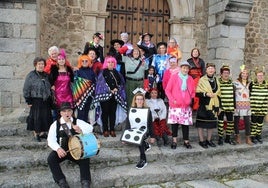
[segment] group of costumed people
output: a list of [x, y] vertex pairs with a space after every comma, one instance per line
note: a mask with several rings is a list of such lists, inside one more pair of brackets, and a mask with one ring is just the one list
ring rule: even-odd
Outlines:
[[[72, 66], [68, 60], [64, 50], [53, 46], [48, 50], [49, 56], [48, 60], [38, 57], [33, 62], [35, 69], [26, 76], [23, 93], [30, 110], [27, 120], [27, 130], [33, 131], [35, 140], [40, 142], [42, 138], [48, 138], [48, 144], [53, 151], [49, 156], [48, 161], [54, 180], [62, 187], [69, 187], [65, 177], [60, 168], [59, 163], [67, 159], [77, 162], [80, 167], [81, 175], [81, 183], [83, 187], [89, 187], [91, 181], [90, 176], [88, 159], [76, 159], [68, 152], [70, 148], [66, 145], [70, 136], [83, 133], [90, 134], [93, 129], [92, 125], [96, 122], [101, 125], [103, 137], [116, 137], [115, 125], [126, 120], [126, 126], [120, 139], [124, 143], [129, 143], [138, 145], [140, 153], [140, 159], [136, 165], [136, 169], [143, 169], [147, 164], [145, 152], [150, 150], [152, 143], [156, 142], [159, 147], [163, 145], [176, 149], [178, 144], [178, 130], [181, 126], [183, 146], [188, 149], [192, 148], [189, 137], [189, 126], [193, 125], [193, 112], [196, 111], [196, 125], [198, 132], [200, 146], [204, 148], [217, 147], [212, 138], [214, 129], [218, 127], [218, 145], [225, 143], [233, 145], [241, 142], [239, 130], [240, 117], [243, 117], [247, 144], [251, 145], [262, 142], [262, 129], [264, 117], [267, 113], [268, 90], [263, 71], [256, 71], [256, 79], [250, 82], [248, 70], [242, 67], [238, 78], [234, 83], [230, 77], [230, 67], [225, 65], [220, 68], [220, 79], [215, 76], [216, 70], [215, 63], [206, 63], [200, 57], [200, 51], [196, 48], [192, 49], [190, 58], [186, 61], [181, 61], [182, 54], [176, 41], [173, 37], [167, 43], [161, 42], [155, 45], [151, 42], [152, 34], [148, 33], [143, 34], [135, 47], [129, 41], [127, 33], [121, 33], [121, 39], [115, 39], [110, 42], [111, 46], [106, 56], [103, 55], [103, 48], [99, 42], [105, 38], [99, 33], [94, 33], [92, 42], [87, 42], [78, 59], [77, 66]], [[231, 137], [235, 133], [235, 142]], [[204, 136], [204, 131], [207, 131], [207, 137]], [[168, 124], [172, 125], [170, 130]], [[87, 168], [82, 167], [86, 164]]]

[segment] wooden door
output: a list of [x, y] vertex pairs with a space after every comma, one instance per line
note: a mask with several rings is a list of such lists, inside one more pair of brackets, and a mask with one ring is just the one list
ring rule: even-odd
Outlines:
[[166, 0], [108, 0], [107, 8], [107, 12], [110, 12], [110, 14], [106, 20], [105, 27], [105, 52], [106, 54], [110, 46], [110, 41], [113, 39], [120, 39], [120, 33], [124, 32], [128, 33], [132, 44], [136, 44], [138, 42], [140, 34], [148, 32], [154, 35], [152, 41], [156, 44], [159, 42], [163, 41], [167, 42], [169, 35], [169, 22], [168, 24], [169, 16], [169, 9], [168, 4]]

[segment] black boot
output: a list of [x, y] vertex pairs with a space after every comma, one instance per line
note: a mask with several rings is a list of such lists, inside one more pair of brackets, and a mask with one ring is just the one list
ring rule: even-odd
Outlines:
[[58, 183], [59, 187], [62, 188], [70, 188], [65, 178], [64, 178], [58, 181]]
[[263, 143], [261, 135], [257, 135], [256, 138], [256, 139], [261, 145]]
[[223, 139], [224, 138], [220, 137], [219, 136], [218, 145], [222, 146], [223, 144]]
[[236, 145], [236, 143], [232, 140], [234, 139], [231, 139], [230, 135], [226, 135], [225, 142], [225, 143], [229, 143], [231, 145]]
[[253, 136], [252, 135], [251, 140], [253, 144], [257, 144], [258, 142], [255, 136]]

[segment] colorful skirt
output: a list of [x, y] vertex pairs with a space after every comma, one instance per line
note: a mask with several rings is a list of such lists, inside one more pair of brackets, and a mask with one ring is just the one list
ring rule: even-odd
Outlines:
[[191, 125], [193, 124], [192, 115], [192, 111], [191, 107], [183, 108], [173, 108], [169, 107], [168, 118], [168, 124], [176, 124], [187, 125]]

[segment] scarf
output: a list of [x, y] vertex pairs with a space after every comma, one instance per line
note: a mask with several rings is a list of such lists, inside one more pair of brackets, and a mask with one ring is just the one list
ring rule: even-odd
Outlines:
[[179, 76], [182, 80], [181, 90], [184, 91], [187, 89], [187, 84], [188, 74], [184, 75], [180, 72], [179, 71]]
[[[197, 86], [196, 93], [213, 93], [212, 89], [207, 76], [202, 76], [204, 77], [201, 77], [199, 81]], [[220, 95], [220, 87], [219, 87], [220, 85], [218, 79], [215, 79], [216, 83], [217, 83], [218, 87], [217, 91], [214, 93], [218, 96], [212, 98], [210, 98], [210, 101], [208, 105], [206, 105], [206, 109], [209, 110], [213, 110], [213, 107], [219, 107], [219, 102], [218, 95], [219, 97]]]

